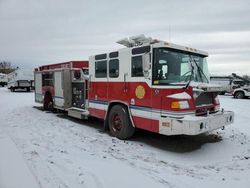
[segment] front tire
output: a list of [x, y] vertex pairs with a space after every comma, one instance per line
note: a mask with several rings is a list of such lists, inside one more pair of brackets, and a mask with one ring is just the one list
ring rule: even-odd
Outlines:
[[122, 140], [128, 139], [132, 137], [135, 131], [135, 128], [133, 127], [129, 117], [128, 111], [126, 107], [121, 105], [116, 105], [112, 107], [109, 113], [108, 120], [109, 128], [112, 135]]
[[245, 96], [243, 92], [241, 91], [237, 91], [239, 92], [236, 92], [234, 97], [237, 99], [243, 99]]

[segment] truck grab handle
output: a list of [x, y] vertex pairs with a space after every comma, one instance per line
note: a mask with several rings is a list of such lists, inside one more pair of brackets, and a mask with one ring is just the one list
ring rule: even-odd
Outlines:
[[127, 79], [128, 73], [124, 73], [124, 92], [127, 92]]

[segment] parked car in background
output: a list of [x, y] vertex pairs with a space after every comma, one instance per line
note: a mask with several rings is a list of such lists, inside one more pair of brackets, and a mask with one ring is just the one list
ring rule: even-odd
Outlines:
[[250, 97], [250, 85], [246, 86], [245, 86], [235, 89], [233, 93], [234, 98], [239, 99], [247, 98]]
[[236, 78], [240, 79], [244, 82], [241, 86], [241, 87], [238, 88], [233, 91], [233, 94], [234, 98], [240, 99], [245, 98], [246, 98], [250, 97], [250, 80], [246, 78], [242, 77], [239, 77], [241, 76], [235, 74], [234, 72], [232, 75], [233, 76]]
[[3, 88], [6, 84], [7, 86], [7, 75], [2, 73], [0, 73], [0, 84]]
[[33, 70], [26, 70], [18, 69], [12, 72], [7, 75], [8, 81], [7, 87], [12, 91], [15, 91], [17, 89], [25, 89], [29, 92], [32, 88], [33, 87], [32, 84], [34, 80], [34, 77]]

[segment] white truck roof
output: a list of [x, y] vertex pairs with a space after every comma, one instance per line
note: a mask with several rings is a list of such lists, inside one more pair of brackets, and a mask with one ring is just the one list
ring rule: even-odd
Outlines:
[[32, 68], [31, 70], [29, 69], [18, 69], [8, 74], [8, 78], [14, 77], [16, 81], [17, 80], [33, 80], [34, 78], [34, 74]]

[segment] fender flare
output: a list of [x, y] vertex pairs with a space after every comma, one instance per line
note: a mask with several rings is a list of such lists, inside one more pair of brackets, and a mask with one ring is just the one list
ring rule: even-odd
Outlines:
[[126, 107], [128, 111], [129, 117], [133, 127], [135, 127], [134, 122], [133, 120], [131, 111], [129, 107], [129, 104], [123, 101], [117, 100], [112, 100], [114, 101], [110, 101], [108, 104], [108, 106], [105, 114], [104, 121], [104, 130], [109, 130], [108, 123], [108, 115], [112, 107], [113, 106], [119, 104], [117, 105], [122, 105]]

